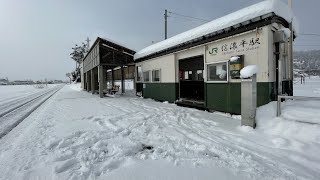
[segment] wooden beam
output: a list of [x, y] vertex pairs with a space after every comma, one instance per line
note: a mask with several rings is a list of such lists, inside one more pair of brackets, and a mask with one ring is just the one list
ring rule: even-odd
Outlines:
[[104, 56], [103, 55], [101, 59], [103, 59], [112, 54], [110, 53], [112, 52], [107, 52]]

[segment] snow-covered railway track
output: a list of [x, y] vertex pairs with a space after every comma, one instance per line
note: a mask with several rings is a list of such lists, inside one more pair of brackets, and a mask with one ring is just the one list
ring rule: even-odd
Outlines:
[[53, 95], [60, 90], [63, 86], [59, 86], [54, 88], [53, 88], [41, 93], [37, 94], [33, 94], [32, 96], [27, 96], [30, 98], [26, 98], [18, 103], [9, 103], [6, 105], [2, 105], [2, 107], [6, 107], [4, 109], [0, 111], [0, 139], [6, 135], [26, 118], [39, 107], [47, 100]]
[[51, 88], [42, 92], [32, 93], [34, 94], [29, 94], [29, 95], [18, 98], [14, 98], [14, 99], [0, 104], [0, 118], [19, 108], [20, 107], [24, 106], [26, 104], [31, 103], [29, 102], [36, 100], [34, 99], [40, 98], [55, 89], [53, 88]]

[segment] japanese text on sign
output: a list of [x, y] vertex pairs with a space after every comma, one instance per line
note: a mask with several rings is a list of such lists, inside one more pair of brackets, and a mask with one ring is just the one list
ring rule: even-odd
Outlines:
[[242, 39], [238, 41], [234, 41], [230, 43], [227, 43], [223, 44], [219, 47], [215, 47], [210, 49], [209, 52], [210, 55], [215, 55], [219, 53], [220, 52], [222, 52], [222, 55], [235, 53], [236, 52], [241, 52], [258, 49], [260, 44], [260, 40], [259, 37], [255, 37], [257, 38], [243, 39]]

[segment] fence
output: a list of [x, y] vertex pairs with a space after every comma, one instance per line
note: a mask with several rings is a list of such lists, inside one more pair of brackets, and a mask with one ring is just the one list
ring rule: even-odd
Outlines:
[[299, 96], [290, 96], [280, 95], [279, 97], [278, 95], [277, 104], [277, 117], [281, 115], [281, 100], [284, 99], [289, 99], [304, 100], [320, 100], [320, 97], [315, 97]]

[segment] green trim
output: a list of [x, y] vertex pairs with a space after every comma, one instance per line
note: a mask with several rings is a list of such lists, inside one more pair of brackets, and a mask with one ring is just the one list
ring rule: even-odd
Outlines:
[[[241, 83], [206, 83], [206, 88], [205, 88], [207, 93], [206, 100], [206, 105], [208, 109], [217, 111], [226, 112], [234, 114], [241, 114]], [[257, 85], [257, 105], [258, 107], [266, 104], [268, 103], [273, 99], [271, 99], [273, 92], [274, 83], [272, 82], [258, 82]]]
[[273, 100], [274, 93], [273, 91], [274, 87], [274, 83], [272, 82], [258, 82], [257, 85], [257, 107], [264, 105], [268, 103]]
[[173, 103], [177, 100], [178, 96], [177, 92], [178, 86], [179, 88], [178, 83], [146, 83], [144, 84], [145, 88], [143, 88], [143, 97], [146, 98], [151, 98], [160, 101], [167, 101], [171, 103]]
[[241, 112], [241, 84], [239, 83], [207, 83], [206, 86], [206, 90], [207, 94], [206, 99], [206, 105], [208, 109], [217, 111], [233, 113], [234, 114], [240, 114]]
[[[233, 114], [241, 114], [241, 83], [205, 83], [205, 108], [212, 110], [230, 113]], [[173, 103], [178, 99], [179, 91], [179, 83], [145, 83], [143, 90], [143, 98], [151, 98], [158, 101], [167, 101]], [[272, 100], [274, 88], [274, 82], [257, 82], [257, 105], [258, 107], [268, 103]]]

